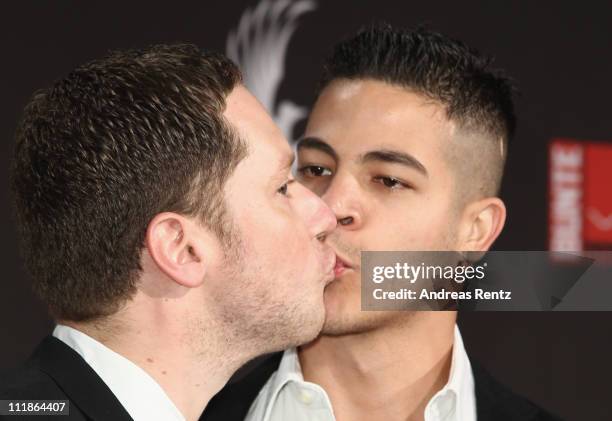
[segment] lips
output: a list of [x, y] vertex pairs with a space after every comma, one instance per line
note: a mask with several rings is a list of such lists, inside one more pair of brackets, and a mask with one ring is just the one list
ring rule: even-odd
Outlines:
[[336, 256], [336, 263], [334, 267], [334, 272], [335, 278], [338, 278], [344, 274], [347, 270], [354, 269], [353, 264], [352, 266], [349, 262], [348, 264], [344, 259], [337, 255]]
[[336, 256], [334, 252], [330, 250], [329, 251], [329, 258], [325, 267], [327, 268], [326, 275], [323, 280], [324, 280], [325, 284], [327, 285], [332, 282], [335, 278], [335, 274]]
[[341, 276], [345, 271], [346, 269], [346, 267], [341, 260], [337, 260], [334, 269], [334, 274], [335, 278], [337, 278]]

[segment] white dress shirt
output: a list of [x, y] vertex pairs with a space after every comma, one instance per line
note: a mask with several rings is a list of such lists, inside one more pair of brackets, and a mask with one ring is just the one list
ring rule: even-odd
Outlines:
[[105, 383], [130, 415], [136, 421], [153, 421], [157, 420], [172, 421], [185, 421], [184, 417], [157, 382], [141, 368], [126, 358], [108, 348], [89, 336], [68, 326], [58, 325], [53, 332], [53, 336], [64, 342], [79, 354]]
[[[324, 389], [318, 385], [304, 380], [296, 348], [284, 351], [278, 370], [268, 380], [253, 403], [244, 421], [336, 421], [330, 399]], [[424, 417], [425, 421], [476, 421], [476, 407], [473, 377], [470, 362], [465, 351], [459, 329], [455, 327], [454, 341], [449, 379], [446, 385], [431, 398], [426, 407]]]

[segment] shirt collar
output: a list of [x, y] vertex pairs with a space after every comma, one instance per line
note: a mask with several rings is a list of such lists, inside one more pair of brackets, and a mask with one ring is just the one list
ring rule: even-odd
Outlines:
[[438, 414], [436, 419], [446, 417], [446, 413], [454, 413], [457, 420], [476, 420], [475, 405], [474, 382], [470, 362], [465, 349], [459, 329], [455, 325], [454, 334], [454, 341], [451, 359], [451, 365], [448, 382], [441, 390], [436, 393], [428, 403], [425, 410], [426, 418], [427, 419], [428, 412]]
[[[456, 420], [476, 420], [474, 386], [474, 382], [470, 362], [465, 349], [459, 329], [455, 325], [454, 332], [454, 340], [451, 359], [451, 365], [448, 381], [444, 387], [433, 396], [428, 403], [425, 410], [425, 419], [443, 419], [453, 412]], [[271, 380], [271, 395], [268, 400], [268, 412], [274, 403], [278, 394], [284, 385], [291, 381], [303, 382], [304, 380], [296, 347], [284, 351], [278, 370]]]
[[263, 420], [267, 420], [274, 404], [283, 386], [292, 381], [295, 381], [300, 383], [304, 382], [303, 375], [297, 352], [297, 348], [290, 348], [284, 351], [281, 361], [277, 370], [270, 378], [268, 384], [260, 391], [260, 395], [257, 399], [264, 403], [264, 413]]
[[304, 380], [298, 355], [297, 348], [292, 348], [285, 350], [278, 369], [279, 375], [276, 380], [277, 385], [281, 386], [288, 381], [293, 380], [303, 381]]
[[53, 336], [64, 342], [81, 356], [104, 382], [121, 403], [133, 419], [138, 420], [142, 419], [153, 420], [170, 420], [185, 421], [184, 417], [157, 382], [141, 368], [126, 358], [115, 352], [89, 336], [73, 328], [63, 325], [57, 325], [53, 332]]

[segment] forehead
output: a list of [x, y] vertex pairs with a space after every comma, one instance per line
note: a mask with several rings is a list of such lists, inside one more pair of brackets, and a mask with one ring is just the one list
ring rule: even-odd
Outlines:
[[226, 107], [224, 115], [229, 122], [247, 142], [250, 151], [249, 158], [263, 157], [267, 156], [268, 160], [283, 160], [292, 153], [287, 141], [278, 127], [258, 100], [242, 85], [237, 85], [226, 98]]
[[443, 107], [438, 104], [404, 88], [373, 80], [336, 80], [326, 87], [321, 93], [313, 109], [306, 130], [306, 136], [321, 138], [335, 149], [341, 159], [359, 155], [366, 151], [383, 148], [397, 150], [411, 153], [426, 161], [435, 160], [440, 151], [452, 138], [454, 126], [446, 117]]

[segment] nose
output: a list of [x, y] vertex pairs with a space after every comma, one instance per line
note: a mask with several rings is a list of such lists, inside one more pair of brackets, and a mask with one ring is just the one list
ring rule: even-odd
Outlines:
[[351, 179], [347, 176], [341, 178], [340, 174], [337, 174], [321, 197], [326, 204], [330, 207], [336, 218], [339, 228], [351, 230], [359, 229], [363, 222], [363, 207], [360, 199], [359, 186], [356, 180]]
[[295, 187], [300, 191], [295, 193], [303, 197], [302, 206], [299, 207], [303, 213], [304, 220], [306, 221], [309, 232], [312, 238], [316, 238], [322, 241], [330, 233], [336, 228], [337, 222], [333, 212], [326, 203], [308, 189], [299, 184]]

